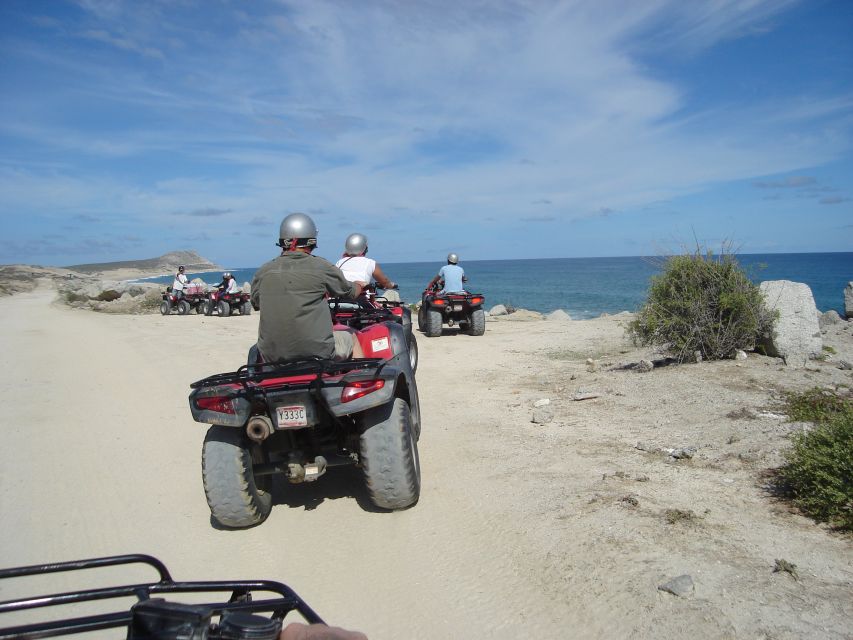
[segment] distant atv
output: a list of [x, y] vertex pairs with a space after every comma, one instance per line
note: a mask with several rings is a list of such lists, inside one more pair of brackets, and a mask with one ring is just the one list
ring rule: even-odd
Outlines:
[[482, 294], [465, 292], [459, 293], [440, 293], [440, 285], [436, 283], [423, 292], [421, 305], [418, 315], [418, 328], [429, 337], [441, 336], [443, 323], [451, 327], [458, 323], [460, 330], [474, 336], [482, 336], [485, 331], [485, 313], [482, 307], [485, 299]]
[[162, 294], [162, 301], [160, 307], [160, 311], [162, 315], [170, 315], [174, 310], [180, 315], [187, 315], [193, 310], [200, 314], [204, 312], [208, 294], [204, 288], [198, 285], [191, 285], [185, 287], [183, 295], [179, 297], [171, 287], [167, 287], [166, 291]]
[[414, 374], [410, 366], [404, 330], [397, 322], [384, 321], [355, 332], [366, 358], [340, 362], [315, 359], [278, 364], [260, 362], [253, 348], [248, 364], [233, 372], [214, 375], [192, 384], [189, 402], [194, 420], [212, 425], [207, 431], [202, 452], [202, 479], [213, 519], [222, 526], [237, 528], [253, 526], [265, 520], [272, 508], [272, 476], [281, 475], [293, 484], [315, 481], [331, 467], [354, 464], [362, 469], [369, 495], [375, 506], [392, 510], [408, 508], [418, 502], [421, 481], [417, 442], [421, 431], [420, 407]]
[[360, 330], [370, 325], [388, 321], [400, 323], [405, 332], [410, 364], [413, 372], [417, 370], [418, 360], [418, 348], [412, 325], [411, 310], [400, 301], [390, 300], [377, 294], [376, 288], [371, 286], [365, 289], [364, 293], [355, 299], [337, 298], [329, 298], [329, 305], [332, 313], [333, 323]]
[[202, 312], [206, 315], [210, 316], [215, 312], [221, 317], [228, 317], [233, 313], [238, 312], [242, 315], [250, 315], [252, 311], [251, 298], [250, 294], [239, 291], [232, 294], [225, 293], [221, 290], [215, 289], [209, 293]]

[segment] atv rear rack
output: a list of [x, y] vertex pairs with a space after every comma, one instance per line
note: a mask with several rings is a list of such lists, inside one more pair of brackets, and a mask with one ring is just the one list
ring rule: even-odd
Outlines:
[[[131, 554], [75, 561], [27, 566], [0, 570], [0, 580], [121, 565], [143, 564], [154, 568], [160, 576], [158, 582], [113, 586], [16, 599], [0, 602], [0, 615], [32, 609], [119, 598], [136, 597], [138, 602], [129, 610], [60, 619], [0, 628], [0, 640], [15, 638], [37, 639], [122, 627], [128, 628], [128, 640], [140, 639], [246, 637], [259, 638], [262, 630], [272, 637], [277, 637], [281, 622], [288, 613], [295, 610], [309, 623], [323, 623], [321, 619], [288, 585], [270, 580], [175, 582], [163, 563], [149, 555]], [[217, 593], [232, 593], [227, 601], [198, 604], [180, 603], [152, 597], [161, 594]], [[252, 600], [255, 592], [275, 594], [279, 596], [270, 599]], [[213, 616], [221, 616], [219, 625], [212, 622]], [[268, 613], [270, 617], [253, 615], [259, 612]], [[220, 634], [228, 626], [228, 633]]]
[[250, 383], [258, 383], [264, 380], [289, 376], [336, 374], [347, 373], [351, 371], [376, 368], [379, 372], [387, 362], [380, 358], [362, 358], [358, 359], [338, 362], [330, 360], [315, 359], [283, 363], [260, 363], [241, 366], [237, 371], [214, 374], [191, 384], [190, 388], [194, 389], [225, 384], [240, 384], [247, 388]]

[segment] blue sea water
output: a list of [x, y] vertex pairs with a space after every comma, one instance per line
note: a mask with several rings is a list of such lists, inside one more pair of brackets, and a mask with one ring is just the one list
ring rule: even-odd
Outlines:
[[[651, 277], [660, 272], [663, 258], [618, 257], [614, 258], [579, 258], [469, 261], [461, 263], [468, 277], [470, 290], [486, 295], [486, 309], [500, 303], [546, 313], [559, 308], [577, 319], [596, 317], [603, 313], [617, 313], [624, 310], [636, 311], [645, 299]], [[853, 280], [853, 253], [739, 254], [737, 260], [755, 282], [783, 279], [806, 283], [811, 287], [818, 309], [825, 311], [832, 309], [843, 313], [843, 294], [846, 284]], [[398, 263], [380, 263], [384, 272], [399, 285], [402, 299], [408, 302], [418, 301], [425, 286], [442, 266], [442, 262]], [[238, 283], [251, 282], [256, 268], [231, 269]], [[212, 284], [219, 282], [221, 273], [188, 274]], [[157, 282], [170, 283], [171, 277], [152, 279]]]

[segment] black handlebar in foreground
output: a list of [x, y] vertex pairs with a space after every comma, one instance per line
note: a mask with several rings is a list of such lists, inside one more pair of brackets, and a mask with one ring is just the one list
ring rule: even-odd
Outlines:
[[[0, 580], [10, 581], [15, 578], [131, 564], [151, 566], [160, 578], [157, 582], [113, 586], [0, 601], [0, 623], [4, 614], [63, 605], [135, 597], [138, 601], [130, 609], [61, 619], [56, 619], [56, 610], [46, 617], [50, 620], [0, 628], [0, 640], [15, 638], [36, 639], [123, 627], [128, 629], [128, 640], [166, 640], [211, 638], [273, 640], [278, 637], [285, 616], [294, 609], [309, 623], [323, 623], [322, 619], [287, 585], [271, 581], [215, 581], [181, 582], [174, 581], [164, 564], [154, 557], [141, 554], [132, 554], [66, 562], [27, 566], [0, 570]], [[186, 604], [152, 596], [231, 592], [224, 603], [215, 597], [214, 602]], [[272, 598], [254, 600], [255, 593], [274, 594]], [[9, 581], [0, 586], [0, 591], [8, 592]]]

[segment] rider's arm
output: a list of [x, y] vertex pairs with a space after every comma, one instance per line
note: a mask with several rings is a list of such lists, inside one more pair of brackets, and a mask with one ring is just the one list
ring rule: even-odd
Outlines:
[[377, 283], [384, 289], [394, 289], [394, 284], [383, 272], [378, 264], [376, 264], [373, 272], [373, 276]]

